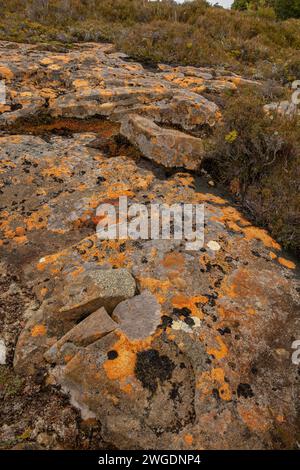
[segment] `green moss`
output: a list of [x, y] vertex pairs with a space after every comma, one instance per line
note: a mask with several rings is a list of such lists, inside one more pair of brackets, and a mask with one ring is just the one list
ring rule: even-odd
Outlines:
[[24, 382], [22, 378], [15, 374], [11, 369], [6, 366], [0, 366], [0, 389], [5, 399], [18, 395], [21, 391], [23, 387]]

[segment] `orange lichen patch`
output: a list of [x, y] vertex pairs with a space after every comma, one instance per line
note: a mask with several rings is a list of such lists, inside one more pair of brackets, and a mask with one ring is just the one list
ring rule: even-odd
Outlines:
[[44, 298], [48, 291], [48, 288], [44, 287], [43, 288], [42, 287], [40, 291], [40, 295], [43, 299]]
[[279, 257], [278, 260], [279, 263], [285, 267], [289, 269], [295, 269], [296, 267], [295, 263], [291, 261], [281, 257]]
[[144, 340], [136, 340], [130, 341], [121, 331], [115, 332], [119, 337], [116, 343], [111, 348], [119, 354], [114, 360], [106, 360], [103, 365], [104, 370], [109, 380], [118, 380], [123, 390], [125, 386], [126, 393], [128, 393], [128, 378], [134, 377], [134, 373], [136, 361], [136, 356], [137, 352], [147, 349], [151, 344], [153, 338], [151, 337]]
[[23, 236], [25, 234], [25, 230], [24, 227], [18, 226], [20, 227], [16, 227], [15, 232], [17, 236]]
[[226, 345], [223, 341], [220, 336], [217, 336], [216, 339], [219, 345], [219, 348], [211, 348], [207, 350], [207, 352], [209, 355], [213, 355], [217, 360], [221, 360], [222, 359], [228, 355], [228, 349]]
[[246, 269], [241, 268], [234, 273], [234, 275], [229, 278], [225, 278], [222, 284], [221, 293], [225, 296], [232, 298], [236, 298], [239, 297], [245, 299], [249, 297], [250, 301], [254, 296], [259, 296], [262, 302], [265, 296], [265, 290], [260, 286], [255, 277], [254, 273], [249, 271]]
[[277, 255], [273, 252], [270, 251], [269, 253], [269, 257], [273, 260], [277, 258]]
[[162, 265], [167, 269], [171, 269], [175, 270], [182, 271], [185, 263], [185, 259], [183, 255], [180, 253], [173, 252], [166, 254], [162, 261]]
[[137, 190], [146, 190], [149, 188], [153, 181], [155, 177], [153, 174], [151, 174], [141, 177], [138, 175], [134, 175], [133, 179], [132, 177], [133, 187]]
[[225, 401], [231, 401], [232, 395], [229, 385], [225, 380], [225, 374], [223, 368], [213, 368], [211, 371], [203, 372], [197, 381], [196, 388], [200, 390], [206, 396], [212, 393], [213, 388], [218, 387], [219, 396]]
[[254, 308], [250, 307], [248, 308], [247, 308], [246, 312], [250, 315], [254, 315], [256, 314], [256, 310]]
[[114, 266], [119, 268], [123, 267], [127, 265], [127, 253], [125, 252], [121, 253], [116, 253], [111, 255], [108, 259], [109, 263]]
[[208, 298], [204, 296], [200, 296], [188, 297], [184, 295], [178, 294], [172, 298], [172, 305], [176, 308], [182, 308], [186, 307], [187, 308], [191, 311], [191, 315], [194, 316], [198, 317], [199, 319], [203, 319], [203, 314], [201, 310], [197, 307], [197, 304], [202, 303], [204, 304], [208, 302]]
[[51, 99], [56, 98], [58, 93], [54, 90], [50, 88], [44, 88], [40, 90], [40, 96], [42, 97]]
[[193, 443], [193, 436], [191, 434], [187, 434], [184, 436], [184, 440], [187, 445], [191, 446]]
[[69, 274], [71, 275], [71, 276], [75, 278], [79, 276], [83, 271], [84, 273], [84, 269], [83, 266], [79, 266]]
[[93, 211], [91, 210], [86, 210], [84, 214], [83, 214], [75, 220], [72, 221], [72, 227], [73, 225], [74, 229], [78, 229], [83, 227], [89, 225], [91, 221], [94, 222], [94, 218], [92, 217]]
[[43, 271], [47, 265], [55, 265], [55, 264], [59, 259], [62, 255], [62, 253], [55, 253], [51, 255], [49, 255], [40, 259], [36, 266], [39, 271]]
[[3, 65], [0, 65], [0, 79], [4, 79], [10, 81], [14, 76], [13, 72], [7, 67]]
[[260, 408], [255, 405], [243, 405], [239, 403], [237, 406], [238, 413], [243, 421], [247, 426], [247, 427], [253, 431], [260, 432], [266, 432], [270, 426], [270, 416], [268, 411], [264, 408]]
[[120, 387], [121, 390], [127, 394], [131, 394], [132, 392], [133, 387], [132, 386], [131, 384], [122, 384]]
[[15, 237], [14, 240], [14, 242], [18, 244], [18, 245], [25, 244], [28, 240], [26, 236], [18, 236], [20, 237]]
[[61, 68], [61, 66], [57, 64], [51, 64], [48, 66], [49, 70], [54, 71], [59, 71]]
[[64, 362], [67, 363], [72, 359], [73, 359], [74, 355], [68, 354], [69, 355], [65, 355], [64, 358]]
[[[9, 105], [0, 104], [0, 114], [6, 112], [11, 110], [9, 109], [11, 109]], [[1, 173], [1, 169], [0, 171]]]
[[40, 230], [47, 227], [48, 216], [50, 213], [50, 209], [49, 207], [45, 205], [39, 211], [35, 212], [34, 212], [28, 217], [24, 219], [24, 221], [26, 225], [27, 230], [31, 231], [36, 230]]
[[71, 169], [65, 165], [63, 164], [55, 166], [43, 169], [41, 172], [42, 175], [48, 177], [55, 177], [70, 176], [71, 174]]
[[185, 186], [187, 187], [194, 184], [195, 183], [195, 179], [194, 177], [189, 175], [185, 173], [178, 173], [175, 175], [175, 179], [180, 181], [181, 186]]
[[185, 77], [183, 78], [179, 77], [174, 79], [167, 78], [167, 80], [171, 81], [184, 88], [189, 88], [200, 87], [202, 90], [202, 88], [204, 85], [204, 80], [203, 78], [195, 77]]
[[280, 415], [276, 416], [276, 421], [280, 423], [283, 423], [285, 421], [285, 417], [283, 415]]
[[218, 196], [208, 193], [198, 193], [196, 196], [196, 200], [199, 202], [210, 202], [215, 204], [222, 205], [226, 203], [226, 200]]
[[232, 396], [231, 391], [229, 385], [225, 380], [225, 376], [224, 371], [222, 368], [213, 368], [211, 371], [211, 376], [212, 380], [217, 381], [220, 385], [219, 389], [218, 389], [220, 397], [224, 400], [227, 401], [231, 400]]
[[248, 227], [244, 227], [243, 232], [247, 241], [254, 239], [256, 239], [261, 240], [266, 247], [272, 248], [278, 250], [280, 250], [280, 246], [266, 231], [266, 230], [254, 227], [255, 226], [252, 226]]
[[3, 211], [1, 214], [2, 217], [6, 217], [6, 220], [2, 220], [0, 224], [0, 227], [3, 233], [3, 235], [4, 239], [8, 239], [12, 240], [16, 243], [19, 244], [23, 244], [27, 242], [27, 238], [25, 235], [25, 228], [20, 226], [15, 227], [17, 228], [13, 228], [10, 226], [15, 224], [15, 217], [13, 216], [9, 217], [7, 211]]
[[51, 57], [46, 57], [40, 60], [40, 62], [41, 65], [49, 65], [53, 63], [53, 59], [49, 58]]
[[8, 160], [4, 160], [0, 161], [0, 173], [5, 173], [9, 167], [10, 170], [11, 169], [16, 168], [16, 164]]
[[75, 88], [89, 87], [90, 85], [88, 81], [83, 79], [77, 79], [72, 82], [74, 83], [72, 83]]
[[226, 320], [234, 318], [238, 315], [239, 315], [239, 312], [238, 312], [232, 308], [227, 308], [222, 305], [220, 305], [217, 307], [218, 313], [221, 319], [226, 319]]
[[122, 196], [132, 197], [134, 196], [134, 192], [126, 185], [122, 183], [118, 183], [120, 184], [114, 184], [113, 189], [108, 188], [107, 193], [107, 197], [111, 199], [116, 199]]
[[31, 335], [32, 337], [43, 336], [45, 335], [47, 330], [46, 329], [45, 325], [41, 324], [38, 324], [34, 326], [31, 331]]
[[172, 285], [170, 281], [168, 280], [164, 280], [152, 278], [139, 278], [139, 281], [142, 289], [146, 289], [150, 290], [150, 292], [154, 294], [160, 304], [164, 303], [165, 299], [164, 295], [169, 291]]
[[250, 224], [242, 215], [239, 211], [234, 208], [230, 206], [226, 206], [220, 208], [223, 214], [221, 217], [213, 217], [213, 219], [222, 223], [224, 223], [232, 230], [237, 231], [241, 231], [243, 226], [244, 227], [249, 226]]

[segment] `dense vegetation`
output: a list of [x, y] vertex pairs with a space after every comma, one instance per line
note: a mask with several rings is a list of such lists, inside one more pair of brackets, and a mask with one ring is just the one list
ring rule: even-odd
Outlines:
[[232, 7], [234, 9], [244, 11], [248, 10], [261, 11], [263, 10], [268, 11], [269, 16], [275, 16], [280, 19], [295, 18], [300, 18], [300, 0], [234, 0]]
[[[300, 77], [300, 20], [277, 21], [268, 8], [261, 8], [256, 11], [251, 10], [244, 12], [211, 7], [203, 0], [177, 4], [171, 0], [157, 2], [141, 0], [0, 0], [0, 39], [10, 39], [18, 41], [49, 42], [55, 41], [68, 45], [75, 41], [113, 41], [121, 49], [140, 60], [144, 60], [179, 63], [193, 65], [223, 65], [250, 75], [288, 80]], [[283, 0], [287, 2], [300, 0]]]
[[68, 48], [76, 41], [113, 41], [119, 49], [142, 61], [192, 65], [222, 66], [252, 78], [260, 79], [264, 85], [258, 88], [245, 89], [244, 87], [221, 103], [224, 120], [223, 128], [218, 130], [212, 154], [213, 163], [211, 169], [216, 177], [227, 185], [253, 214], [257, 222], [269, 227], [274, 236], [287, 247], [299, 251], [300, 243], [300, 191], [300, 126], [299, 117], [289, 119], [276, 116], [272, 119], [263, 112], [263, 105], [271, 101], [285, 99], [289, 94], [287, 90], [292, 81], [300, 78], [300, 19], [293, 18], [285, 19], [291, 16], [299, 17], [299, 0], [235, 0], [235, 10], [227, 10], [211, 7], [203, 0], [197, 0], [183, 4], [177, 4], [171, 0], [156, 2], [139, 0], [0, 0], [0, 39], [41, 43], [41, 47]]

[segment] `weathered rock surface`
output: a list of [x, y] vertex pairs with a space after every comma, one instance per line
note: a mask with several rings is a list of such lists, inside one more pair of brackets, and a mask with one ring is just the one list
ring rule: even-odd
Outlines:
[[163, 129], [150, 120], [146, 118], [136, 115], [129, 115], [127, 119], [123, 121], [120, 132], [139, 148], [144, 155], [157, 163], [169, 168], [178, 167], [184, 167], [191, 170], [198, 168], [204, 155], [204, 150], [202, 140], [172, 129]]
[[75, 350], [74, 347], [87, 346], [96, 341], [117, 328], [118, 326], [107, 313], [104, 307], [103, 307], [91, 314], [75, 326], [46, 352], [45, 355], [46, 360], [52, 363], [57, 363], [64, 356], [68, 355], [68, 349]]
[[[145, 116], [157, 123], [180, 126], [184, 130], [194, 131], [203, 125], [213, 126], [220, 120], [221, 114], [217, 105], [202, 96], [187, 89], [185, 82], [172, 81], [168, 75], [146, 71], [140, 64], [126, 62], [122, 56], [111, 52], [111, 48], [99, 44], [78, 46], [68, 54], [43, 52], [38, 50], [35, 46], [19, 45], [0, 42], [0, 78], [6, 79], [7, 93], [7, 101], [0, 110], [0, 126], [12, 124], [18, 120], [40, 113], [57, 118], [87, 118], [100, 115], [109, 117], [120, 122], [131, 113]], [[203, 154], [201, 141], [187, 136], [181, 136], [181, 140], [189, 140], [193, 149], [191, 157], [184, 144], [177, 148], [175, 161], [179, 167], [194, 168], [198, 150], [199, 164]], [[149, 125], [156, 134], [163, 136], [167, 133], [168, 145], [173, 146], [173, 140], [167, 132], [149, 121]], [[159, 157], [160, 163], [170, 166], [170, 156], [165, 151], [166, 144]], [[137, 145], [140, 145], [134, 134], [126, 133], [128, 138]], [[226, 76], [222, 84], [237, 88]], [[152, 158], [151, 153], [145, 149], [147, 158]], [[196, 73], [187, 68], [185, 73]], [[208, 82], [213, 79], [211, 75], [207, 77]], [[11, 59], [7, 63], [8, 53]], [[171, 155], [174, 150], [170, 148]], [[181, 70], [181, 76], [185, 76]]]
[[87, 272], [79, 273], [71, 285], [67, 285], [61, 292], [61, 298], [63, 306], [59, 311], [59, 315], [64, 318], [71, 318], [77, 320], [83, 316], [90, 313], [103, 306], [111, 313], [115, 306], [121, 301], [134, 296], [136, 288], [135, 281], [129, 272], [125, 269], [121, 269], [99, 270], [95, 269]]
[[131, 299], [123, 301], [117, 306], [113, 312], [113, 318], [119, 325], [125, 335], [131, 340], [136, 340], [146, 338], [154, 334], [161, 320], [161, 308], [155, 296], [149, 291], [145, 290], [141, 294], [136, 296]]
[[[0, 138], [1, 203], [0, 214], [0, 250], [2, 262], [18, 267], [27, 288], [35, 299], [24, 310], [23, 328], [15, 350], [15, 368], [19, 373], [36, 377], [44, 373], [48, 384], [60, 385], [84, 417], [99, 420], [103, 439], [119, 448], [197, 449], [206, 448], [295, 448], [299, 439], [299, 368], [291, 362], [291, 343], [300, 336], [299, 309], [299, 287], [297, 266], [281, 252], [280, 246], [265, 230], [255, 227], [230, 201], [193, 174], [176, 171], [168, 175], [161, 168], [145, 160], [118, 136], [118, 126], [105, 122], [81, 131], [67, 120], [68, 133], [59, 137], [41, 129], [38, 136], [22, 134], [25, 128], [20, 127], [18, 136], [3, 132]], [[161, 76], [165, 71], [155, 74], [112, 53], [108, 46], [79, 46], [66, 55], [43, 52], [32, 46], [16, 45], [6, 60], [7, 44], [2, 44], [0, 49], [7, 79], [10, 110], [1, 115], [2, 124], [38, 112], [89, 116], [107, 107], [109, 116], [137, 114], [142, 121], [150, 117], [149, 107], [159, 108], [162, 100], [174, 100], [182, 88]], [[127, 196], [129, 202], [170, 204], [185, 203], [205, 205], [205, 245], [200, 251], [186, 251], [185, 240], [99, 240], [96, 235], [96, 209], [102, 202], [117, 205], [120, 196]], [[207, 70], [193, 69], [179, 73], [209, 81], [223, 79]], [[108, 151], [91, 143], [104, 137]], [[143, 87], [140, 93], [127, 91], [135, 87]], [[24, 108], [14, 109], [19, 102]], [[182, 158], [182, 166], [190, 164]]]

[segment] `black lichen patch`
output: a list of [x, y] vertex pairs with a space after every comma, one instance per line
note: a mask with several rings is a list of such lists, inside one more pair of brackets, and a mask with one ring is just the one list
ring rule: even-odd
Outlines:
[[250, 398], [254, 396], [254, 394], [252, 390], [250, 385], [246, 383], [241, 383], [238, 385], [237, 392], [239, 398], [241, 396], [245, 398]]
[[188, 326], [193, 327], [195, 324], [194, 320], [190, 317], [186, 317], [184, 320], [184, 321]]
[[118, 352], [114, 350], [110, 350], [109, 352], [108, 350], [107, 356], [109, 360], [113, 360], [117, 358], [118, 356]]
[[182, 316], [187, 317], [191, 314], [191, 310], [189, 308], [185, 307], [181, 308], [174, 308], [172, 313], [178, 317]]
[[142, 384], [144, 388], [148, 388], [153, 394], [157, 389], [158, 383], [162, 383], [171, 378], [175, 365], [166, 355], [159, 355], [158, 351], [154, 349], [150, 349], [148, 350], [142, 351], [137, 354], [137, 357], [135, 369], [135, 374], [138, 379]]
[[226, 327], [223, 328], [219, 328], [218, 331], [222, 336], [226, 334], [231, 334], [231, 330], [230, 328], [226, 326]]
[[161, 324], [159, 326], [160, 328], [165, 329], [172, 326], [173, 320], [172, 318], [166, 315], [163, 315], [161, 320]]

